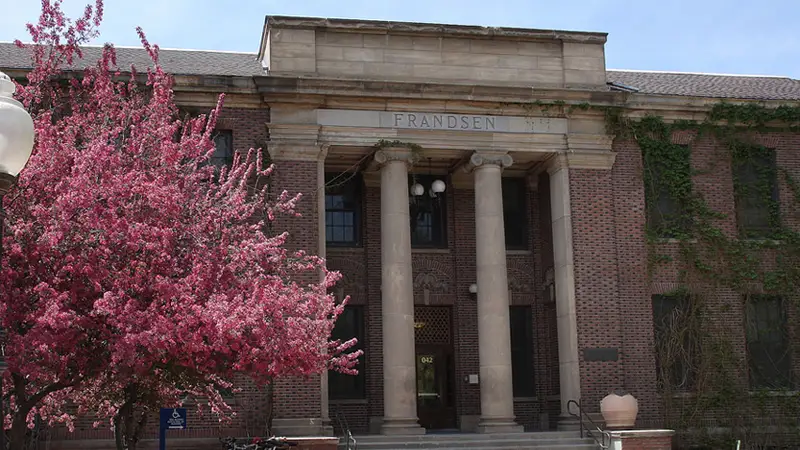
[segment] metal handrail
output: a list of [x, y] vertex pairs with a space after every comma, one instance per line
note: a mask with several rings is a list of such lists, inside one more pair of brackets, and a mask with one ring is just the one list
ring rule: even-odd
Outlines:
[[[567, 407], [568, 413], [572, 416], [578, 418], [579, 422], [580, 432], [581, 439], [584, 437], [584, 431], [604, 450], [609, 448], [611, 440], [611, 433], [602, 429], [597, 423], [593, 421], [589, 415], [583, 411], [579, 402], [575, 400], [568, 400]], [[587, 427], [584, 427], [584, 416], [588, 421], [601, 436], [599, 440], [594, 434], [594, 432]], [[574, 404], [578, 409], [578, 413], [576, 414], [572, 412], [571, 405]]]
[[[346, 450], [357, 450], [357, 442], [351, 431], [347, 422], [346, 418], [340, 411], [336, 411], [334, 416], [343, 432], [344, 433]], [[351, 441], [353, 445], [351, 448]]]

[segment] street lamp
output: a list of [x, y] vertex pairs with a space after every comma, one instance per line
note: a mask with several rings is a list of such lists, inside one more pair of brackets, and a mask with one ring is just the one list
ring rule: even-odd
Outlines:
[[[5, 73], [0, 72], [0, 258], [3, 250], [2, 245], [5, 217], [3, 206], [3, 198], [17, 181], [17, 176], [27, 163], [31, 155], [34, 142], [34, 127], [32, 119], [21, 103], [13, 99], [16, 86]], [[4, 401], [2, 395], [2, 379], [7, 367], [5, 360], [5, 351], [0, 354], [0, 420], [4, 420]], [[6, 450], [6, 441], [4, 427], [0, 421], [0, 450]]]

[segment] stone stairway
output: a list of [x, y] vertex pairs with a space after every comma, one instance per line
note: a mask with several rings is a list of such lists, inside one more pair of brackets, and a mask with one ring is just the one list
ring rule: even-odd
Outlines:
[[[488, 434], [454, 433], [435, 433], [417, 436], [395, 436], [373, 435], [356, 436], [356, 446], [351, 445], [350, 450], [392, 450], [397, 449], [478, 450], [513, 449], [526, 450], [543, 450], [547, 449], [562, 450], [596, 450], [600, 448], [592, 438], [580, 438], [579, 432], [540, 432], [518, 433]], [[339, 450], [346, 450], [345, 438], [340, 438]]]

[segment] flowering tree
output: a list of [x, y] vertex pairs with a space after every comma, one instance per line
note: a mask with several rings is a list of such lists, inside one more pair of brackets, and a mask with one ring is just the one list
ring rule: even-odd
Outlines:
[[0, 315], [7, 333], [5, 344], [9, 369], [5, 379], [12, 412], [6, 419], [13, 448], [23, 448], [26, 430], [36, 414], [51, 422], [73, 422], [67, 406], [76, 405], [78, 413], [91, 413], [114, 428], [118, 449], [133, 449], [148, 417], [155, 408], [179, 404], [188, 394], [204, 399], [213, 412], [225, 418], [232, 412], [219, 393], [236, 374], [245, 374], [261, 384], [277, 376], [311, 374], [327, 369], [351, 372], [360, 353], [346, 352], [354, 343], [329, 342], [330, 331], [342, 307], [327, 293], [339, 275], [325, 270], [324, 261], [303, 252], [289, 252], [283, 247], [288, 234], [266, 235], [267, 225], [279, 214], [291, 214], [300, 196], [283, 192], [275, 201], [269, 198], [264, 180], [274, 168], [265, 166], [260, 149], [237, 155], [232, 167], [218, 171], [207, 162], [215, 148], [211, 136], [223, 100], [206, 116], [179, 121], [172, 91], [172, 79], [158, 66], [158, 47], [149, 44], [139, 29], [140, 39], [154, 62], [144, 77], [132, 69], [130, 77], [117, 72], [114, 49], [107, 45], [96, 64], [69, 78], [61, 67], [82, 57], [79, 46], [96, 36], [102, 16], [102, 0], [73, 23], [62, 14], [59, 1], [44, 0], [39, 24], [29, 26], [34, 67], [25, 86], [18, 86], [18, 97], [35, 118], [36, 142], [32, 158], [19, 177], [18, 188], [7, 197], [8, 225], [0, 268]]

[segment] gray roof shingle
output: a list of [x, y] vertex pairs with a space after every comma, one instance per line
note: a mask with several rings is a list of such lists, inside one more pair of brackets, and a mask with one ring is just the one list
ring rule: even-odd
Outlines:
[[[800, 100], [800, 80], [784, 77], [727, 75], [662, 72], [607, 70], [607, 82], [634, 88], [640, 93], [661, 95], [740, 99], [775, 100]], [[267, 73], [258, 60], [255, 53], [243, 53], [191, 50], [160, 49], [160, 62], [166, 72], [176, 75], [260, 76]], [[32, 67], [28, 50], [18, 48], [13, 43], [0, 42], [0, 68], [13, 69], [26, 69]], [[117, 47], [117, 65], [124, 70], [132, 65], [142, 71], [152, 63], [143, 48]], [[86, 47], [84, 61], [96, 61], [101, 51], [101, 47]]]
[[800, 100], [800, 80], [785, 77], [728, 75], [664, 72], [629, 71], [607, 70], [607, 81], [638, 89], [641, 93], [680, 96], [742, 99], [773, 100]]
[[[254, 76], [265, 75], [265, 71], [258, 60], [255, 53], [243, 53], [189, 50], [159, 49], [159, 61], [165, 72], [175, 75], [209, 75], [232, 76]], [[32, 66], [29, 50], [18, 47], [12, 43], [0, 42], [0, 67], [10, 69], [26, 69]], [[153, 64], [149, 56], [143, 48], [116, 47], [117, 64], [120, 69], [127, 70], [132, 64], [139, 71], [144, 71]], [[81, 49], [84, 53], [83, 64], [96, 62], [101, 55], [102, 47], [85, 47]]]

